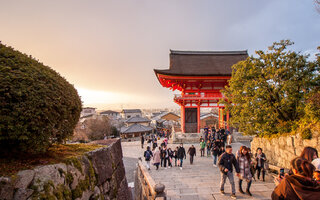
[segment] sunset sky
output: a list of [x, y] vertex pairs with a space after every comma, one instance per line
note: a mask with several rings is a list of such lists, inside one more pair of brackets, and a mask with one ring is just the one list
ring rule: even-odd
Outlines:
[[58, 72], [77, 88], [85, 106], [93, 106], [99, 109], [139, 108], [179, 108], [173, 102], [173, 93], [160, 85], [153, 71], [154, 68], [168, 68], [169, 62], [169, 49], [180, 50], [248, 50], [250, 56], [256, 50], [266, 50], [273, 42], [283, 39], [289, 39], [295, 42], [294, 50], [314, 54], [320, 43], [320, 11], [317, 10], [313, 0], [223, 0], [102, 0], [30, 0], [26, 1], [10, 0], [0, 0], [0, 39], [2, 43], [11, 46], [20, 51], [31, 55]]

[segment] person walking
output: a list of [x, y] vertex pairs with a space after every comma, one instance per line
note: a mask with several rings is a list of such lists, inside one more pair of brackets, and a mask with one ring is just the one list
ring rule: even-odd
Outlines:
[[173, 156], [175, 160], [175, 168], [177, 165], [178, 155], [177, 157], [179, 147], [177, 146], [173, 153]]
[[211, 151], [211, 140], [207, 140], [206, 148], [207, 152], [207, 157], [208, 157], [212, 154], [210, 153]]
[[170, 164], [169, 161], [169, 153], [167, 147], [168, 146], [165, 146], [162, 153], [163, 154], [164, 162], [164, 168], [167, 169], [167, 163], [169, 168], [170, 167], [169, 164]]
[[161, 163], [161, 158], [160, 153], [161, 155], [160, 150], [161, 152], [161, 147], [158, 148], [157, 147], [153, 153], [153, 163], [156, 167], [156, 171], [157, 170], [159, 169], [160, 161]]
[[144, 136], [142, 134], [140, 140], [141, 138], [141, 147], [143, 150], [144, 140]]
[[168, 165], [170, 169], [172, 166], [173, 150], [172, 152], [171, 148], [168, 148], [168, 156], [169, 154], [168, 161]]
[[166, 152], [165, 153], [166, 149], [165, 151], [165, 146], [161, 146], [160, 155], [161, 163], [161, 167], [165, 166], [164, 165], [165, 156]]
[[280, 181], [282, 182], [276, 182], [277, 185], [273, 192], [271, 196], [272, 200], [319, 200], [320, 194], [320, 185], [318, 184], [312, 179], [315, 168], [310, 162], [300, 157], [297, 157], [291, 161], [291, 166], [293, 173], [292, 175], [285, 175], [285, 178]]
[[145, 162], [146, 160], [147, 169], [150, 170], [150, 161], [153, 156], [153, 155], [151, 151], [149, 146], [147, 146], [147, 150], [144, 152]]
[[200, 147], [201, 157], [204, 157], [204, 152], [206, 144], [203, 139], [200, 143]]
[[258, 147], [260, 148], [257, 148], [257, 153], [255, 155], [256, 165], [255, 163], [255, 168], [257, 171], [257, 179], [260, 180], [260, 175], [262, 170], [262, 180], [265, 181], [265, 165], [266, 157], [264, 153], [262, 152], [262, 148]]
[[178, 151], [177, 156], [179, 160], [180, 168], [181, 171], [182, 169], [183, 163], [183, 159], [186, 159], [186, 154], [185, 150], [183, 146], [183, 143], [181, 143], [179, 148]]
[[212, 146], [211, 148], [213, 159], [213, 166], [216, 167], [217, 167], [217, 159], [219, 155], [220, 148], [219, 144], [220, 144], [219, 140], [215, 140], [217, 141], [214, 141]]
[[246, 192], [249, 196], [252, 196], [250, 189], [252, 181], [252, 176], [250, 167], [251, 165], [251, 158], [248, 152], [248, 150], [246, 146], [241, 146], [239, 151], [236, 154], [236, 158], [240, 169], [239, 184], [239, 192], [243, 194], [244, 194], [244, 191], [242, 189], [242, 184], [243, 180], [247, 181], [247, 185]]
[[152, 144], [153, 144], [153, 148], [156, 149], [158, 145], [157, 144], [157, 140], [155, 136], [152, 141], [153, 141]]
[[190, 164], [193, 164], [194, 156], [196, 156], [196, 149], [193, 144], [188, 150], [187, 154], [189, 154], [190, 158]]
[[226, 148], [226, 152], [222, 154], [220, 158], [218, 163], [221, 173], [221, 177], [220, 190], [221, 194], [225, 194], [224, 190], [224, 186], [226, 181], [226, 178], [228, 178], [231, 186], [232, 191], [231, 198], [236, 199], [236, 194], [235, 196], [236, 191], [235, 186], [233, 172], [233, 165], [235, 169], [237, 174], [235, 175], [239, 176], [240, 171], [238, 163], [236, 159], [236, 158], [232, 152], [232, 147], [229, 145], [227, 145]]

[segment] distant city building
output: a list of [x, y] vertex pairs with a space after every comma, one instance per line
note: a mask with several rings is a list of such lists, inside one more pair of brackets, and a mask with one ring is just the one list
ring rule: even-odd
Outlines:
[[148, 126], [146, 126], [137, 123], [132, 125], [127, 127], [127, 126], [122, 127], [120, 131], [121, 138], [127, 138], [140, 137], [142, 135], [151, 133], [153, 130], [153, 128]]
[[81, 112], [80, 117], [83, 118], [81, 117], [86, 117], [91, 115], [91, 116], [96, 114], [96, 108], [90, 107], [84, 107]]
[[105, 116], [107, 116], [111, 119], [115, 120], [120, 118], [121, 117], [119, 112], [114, 111], [110, 110], [106, 110], [108, 111], [104, 111], [100, 113], [100, 115]]
[[158, 113], [153, 113], [154, 117], [151, 119], [152, 123], [152, 125], [156, 128], [171, 128], [173, 126], [179, 125], [180, 121], [180, 116], [179, 116], [175, 114], [176, 113], [163, 111]]
[[150, 122], [152, 121], [146, 118], [140, 117], [132, 117], [128, 119], [124, 122], [129, 126], [130, 126], [130, 125], [138, 123], [143, 125], [146, 126], [150, 126]]
[[121, 138], [127, 138], [138, 137], [142, 135], [152, 133], [154, 129], [150, 126], [150, 124], [151, 120], [147, 118], [141, 117], [142, 113], [140, 109], [126, 109], [121, 112], [122, 117], [126, 120], [123, 122], [126, 124], [125, 125], [121, 127], [120, 132]]
[[202, 130], [205, 126], [209, 127], [213, 127], [218, 128], [219, 119], [219, 115], [212, 113], [205, 113], [200, 115], [200, 126]]
[[125, 119], [128, 119], [132, 117], [142, 117], [142, 111], [139, 109], [123, 109], [121, 112], [121, 117]]

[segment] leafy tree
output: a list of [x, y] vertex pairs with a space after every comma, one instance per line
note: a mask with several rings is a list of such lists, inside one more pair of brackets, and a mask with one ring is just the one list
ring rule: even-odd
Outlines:
[[105, 136], [110, 136], [111, 134], [111, 126], [109, 118], [107, 116], [103, 116], [100, 118], [94, 119], [90, 119], [86, 120], [88, 125], [89, 131], [88, 135], [89, 139], [94, 140], [104, 139]]
[[245, 133], [249, 134], [268, 135], [287, 132], [297, 128], [297, 122], [305, 116], [305, 108], [309, 94], [314, 93], [317, 89], [319, 85], [319, 61], [308, 61], [308, 56], [287, 49], [287, 47], [293, 44], [290, 40], [283, 40], [273, 44], [267, 52], [261, 51], [256, 51], [257, 56], [251, 56], [246, 59], [232, 66], [233, 72], [228, 86], [223, 92], [229, 102], [225, 101], [226, 109], [230, 111], [232, 116], [231, 123]]
[[60, 143], [73, 134], [73, 130], [79, 119], [81, 108], [81, 100], [75, 88], [56, 72], [49, 67], [42, 64], [32, 57], [15, 50], [0, 43], [0, 151], [21, 151], [31, 153], [45, 152], [50, 145], [54, 143]]

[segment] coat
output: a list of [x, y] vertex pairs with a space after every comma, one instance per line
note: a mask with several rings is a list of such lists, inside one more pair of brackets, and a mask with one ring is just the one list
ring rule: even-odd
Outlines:
[[260, 167], [264, 169], [265, 167], [264, 166], [266, 159], [266, 157], [264, 153], [262, 153], [260, 158], [257, 157], [258, 154], [256, 152], [255, 157], [256, 164], [255, 162], [255, 168], [259, 167], [258, 166], [259, 161], [260, 159], [261, 166]]
[[180, 159], [186, 158], [186, 153], [184, 147], [179, 147], [177, 155], [177, 158]]
[[193, 147], [194, 148], [190, 147], [188, 151], [189, 155], [191, 156], [195, 156], [196, 154], [196, 149]]
[[233, 155], [235, 154], [229, 154], [225, 152], [226, 153], [223, 153], [219, 159], [219, 160], [218, 164], [221, 172], [226, 174], [227, 173], [223, 170], [228, 169], [231, 173], [233, 170], [232, 164], [235, 168], [237, 173], [240, 173], [240, 169], [237, 161], [235, 156]]
[[154, 164], [159, 163], [161, 162], [160, 153], [160, 152], [161, 151], [158, 150], [154, 151], [153, 156], [153, 162]]
[[297, 175], [286, 175], [285, 177], [280, 183], [274, 190], [271, 196], [272, 200], [319, 200], [320, 196], [320, 185], [313, 181], [305, 177]]

